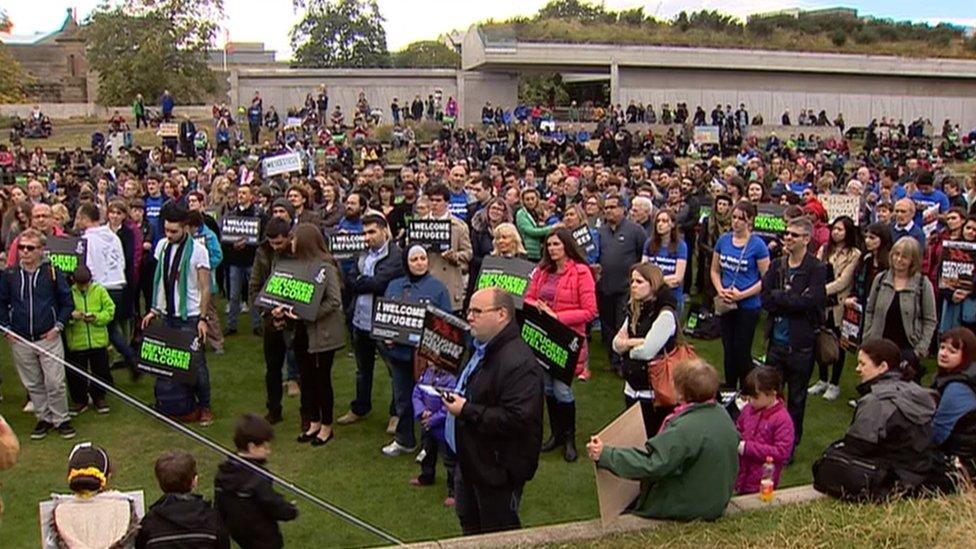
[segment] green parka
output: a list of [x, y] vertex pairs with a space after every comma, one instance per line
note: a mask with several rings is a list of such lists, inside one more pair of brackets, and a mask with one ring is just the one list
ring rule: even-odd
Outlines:
[[66, 338], [68, 351], [82, 351], [108, 347], [109, 339], [107, 327], [114, 317], [115, 313], [115, 306], [107, 290], [99, 284], [92, 282], [84, 293], [76, 285], [72, 285], [71, 289], [75, 310], [85, 314], [93, 314], [95, 318], [90, 322], [83, 319], [70, 319], [66, 327]]

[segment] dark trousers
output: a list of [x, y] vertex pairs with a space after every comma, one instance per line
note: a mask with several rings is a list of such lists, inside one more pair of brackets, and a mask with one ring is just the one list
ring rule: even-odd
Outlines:
[[674, 410], [674, 406], [668, 407], [655, 407], [653, 400], [634, 399], [625, 395], [625, 410], [630, 408], [636, 402], [640, 403], [647, 438], [649, 439], [656, 435], [668, 414]]
[[357, 415], [362, 416], [368, 414], [372, 408], [372, 400], [371, 396], [377, 349], [375, 342], [370, 336], [369, 332], [353, 327], [352, 332], [352, 342], [354, 355], [356, 362], [356, 391], [355, 398], [351, 403], [351, 411]]
[[627, 293], [604, 294], [602, 291], [597, 293], [599, 315], [601, 326], [601, 335], [604, 345], [607, 350], [611, 366], [618, 369], [621, 359], [620, 355], [614, 352], [612, 348], [612, 341], [622, 325], [625, 318], [625, 310], [628, 297]]
[[802, 435], [808, 386], [813, 370], [813, 349], [796, 349], [771, 342], [767, 351], [766, 365], [777, 369], [781, 372], [787, 392], [787, 409], [794, 425], [794, 448], [799, 445]]
[[[194, 393], [201, 408], [208, 409], [211, 407], [211, 387], [209, 375], [209, 371], [205, 356], [200, 361], [197, 379], [197, 383], [194, 388]], [[197, 327], [200, 317], [198, 316], [188, 316], [185, 321], [178, 317], [172, 317], [164, 314], [163, 320], [165, 325], [168, 327], [192, 333], [197, 335]]]
[[141, 114], [136, 116], [136, 128], [139, 129], [141, 124], [146, 128], [150, 127], [148, 119], [145, 114]]
[[492, 487], [464, 481], [460, 463], [455, 469], [455, 509], [464, 535], [474, 535], [505, 530], [518, 529], [521, 525], [518, 514], [524, 483], [512, 486]]
[[760, 318], [761, 310], [750, 310], [736, 309], [723, 314], [720, 318], [720, 328], [724, 354], [723, 360], [726, 387], [733, 388], [741, 386], [746, 376], [753, 366], [751, 352], [755, 331]]
[[278, 414], [282, 413], [282, 400], [283, 396], [282, 385], [282, 370], [287, 354], [287, 350], [283, 331], [266, 327], [263, 336], [263, 347], [266, 369], [265, 375], [266, 395], [266, 408], [269, 413]]
[[412, 397], [414, 387], [413, 366], [412, 361], [403, 361], [385, 357], [390, 371], [393, 391], [395, 417], [399, 417], [395, 437], [396, 442], [410, 448], [416, 447], [416, 439], [414, 427], [414, 413]]
[[425, 452], [424, 458], [421, 462], [421, 473], [419, 479], [422, 484], [433, 484], [435, 480], [435, 475], [437, 459], [439, 453], [443, 452], [443, 462], [447, 477], [448, 497], [454, 497], [455, 477], [456, 455], [444, 441], [439, 441], [430, 431], [424, 431], [421, 436], [422, 445]]
[[252, 145], [257, 145], [259, 142], [260, 127], [260, 123], [256, 124], [249, 124], [249, 130], [251, 142]]
[[334, 394], [331, 376], [334, 360], [335, 350], [316, 353], [308, 352], [308, 344], [307, 331], [301, 325], [296, 331], [294, 348], [299, 367], [300, 384], [302, 388], [301, 395], [301, 412], [304, 421], [319, 422], [325, 425], [333, 424]]
[[[154, 275], [157, 261], [151, 255], [153, 250], [145, 251], [143, 252], [151, 257], [143, 260], [138, 286], [138, 290], [134, 296], [134, 309], [138, 318], [141, 319], [152, 308], [152, 294]], [[145, 304], [144, 308], [139, 308], [139, 301], [140, 295]], [[139, 321], [135, 324], [139, 325]]]
[[[107, 348], [99, 348], [82, 351], [68, 351], [66, 360], [71, 364], [86, 372], [90, 372], [93, 376], [109, 385], [114, 385], [108, 362], [108, 355]], [[105, 390], [77, 373], [68, 370], [66, 373], [68, 390], [72, 400], [76, 404], [88, 404], [89, 394], [93, 400], [99, 400], [104, 398], [106, 394]]]
[[118, 351], [129, 368], [134, 368], [138, 359], [134, 351], [129, 344], [127, 339], [121, 330], [122, 322], [128, 319], [132, 315], [123, 309], [129, 303], [124, 298], [124, 289], [113, 289], [108, 291], [109, 295], [113, 302], [116, 308], [115, 316], [108, 326], [108, 332], [110, 341], [113, 347]]

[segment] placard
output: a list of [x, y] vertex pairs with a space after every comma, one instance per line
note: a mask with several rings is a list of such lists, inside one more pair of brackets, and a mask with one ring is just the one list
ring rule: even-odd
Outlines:
[[785, 206], [777, 204], [760, 204], [757, 209], [757, 215], [754, 221], [754, 229], [756, 232], [768, 235], [775, 235], [782, 234], [786, 229], [786, 223], [782, 213], [785, 211]]
[[330, 252], [336, 260], [345, 260], [354, 258], [363, 254], [367, 251], [368, 247], [365, 234], [361, 233], [335, 233], [330, 236], [329, 241]]
[[53, 236], [48, 238], [45, 248], [51, 264], [63, 273], [67, 275], [72, 275], [79, 264], [85, 264], [87, 251], [87, 243], [83, 238], [68, 236]]
[[719, 126], [696, 126], [694, 129], [693, 139], [695, 144], [718, 144], [720, 141], [720, 130]]
[[406, 234], [407, 242], [412, 245], [417, 244], [429, 249], [430, 251], [441, 252], [449, 250], [451, 246], [451, 220], [412, 219], [407, 225]]
[[556, 379], [570, 385], [573, 380], [582, 345], [582, 337], [574, 331], [554, 318], [532, 306], [526, 304], [516, 315], [520, 324], [522, 338], [533, 351], [541, 367]]
[[588, 257], [596, 248], [596, 243], [592, 237], [589, 226], [584, 223], [571, 233], [576, 243], [583, 253], [583, 257]]
[[286, 128], [290, 127], [294, 127], [301, 126], [303, 121], [302, 117], [292, 117], [290, 116], [286, 118], [285, 126]]
[[157, 136], [164, 138], [177, 138], [179, 135], [179, 124], [170, 122], [168, 123], [160, 123], [158, 129]]
[[[599, 468], [593, 461], [601, 521], [603, 525], [608, 525], [617, 519], [633, 502], [640, 494], [641, 485], [639, 481], [625, 479], [617, 476], [608, 470]], [[596, 435], [603, 443], [605, 448], [609, 446], [621, 448], [644, 448], [647, 440], [643, 416], [639, 402], [635, 403], [606, 427]]]
[[976, 267], [976, 243], [963, 241], [950, 241], [943, 242], [942, 253], [939, 276], [939, 288], [944, 290], [967, 289], [972, 289], [974, 271]]
[[465, 347], [465, 341], [466, 333], [469, 329], [468, 324], [452, 315], [428, 304], [426, 309], [420, 342], [417, 348], [417, 356], [426, 359], [434, 366], [456, 374], [460, 369]]
[[325, 287], [325, 277], [324, 268], [308, 263], [292, 259], [278, 260], [272, 267], [271, 273], [254, 303], [258, 306], [270, 309], [280, 306], [285, 306], [301, 319], [309, 321], [315, 321]]
[[299, 171], [303, 170], [301, 156], [298, 152], [284, 154], [270, 157], [263, 159], [262, 164], [265, 177], [270, 177], [281, 174]]
[[847, 305], [845, 303], [841, 325], [840, 344], [845, 350], [853, 351], [857, 349], [861, 343], [863, 322], [863, 308], [861, 304]]
[[195, 331], [187, 331], [168, 327], [161, 322], [152, 322], [143, 334], [139, 350], [137, 367], [140, 371], [160, 377], [169, 378], [175, 382], [190, 386], [195, 385], [200, 365], [204, 359], [203, 350]]
[[506, 258], [498, 256], [489, 255], [484, 257], [477, 281], [477, 290], [492, 287], [498, 287], [503, 289], [514, 297], [516, 308], [521, 309], [523, 306], [524, 296], [527, 290], [533, 271], [536, 267], [534, 263], [516, 258]]
[[221, 242], [233, 244], [243, 240], [246, 245], [256, 245], [260, 242], [261, 219], [258, 217], [246, 217], [229, 215], [221, 218]]
[[922, 219], [922, 229], [926, 239], [931, 238], [936, 232], [938, 228], [939, 218], [939, 204], [933, 204], [923, 208]]
[[412, 303], [376, 296], [373, 300], [373, 309], [371, 337], [381, 340], [390, 340], [396, 343], [415, 347], [419, 345], [426, 315], [426, 305], [422, 303]]
[[860, 219], [861, 201], [860, 197], [847, 195], [835, 194], [830, 195], [825, 195], [820, 198], [828, 214], [828, 222], [832, 224], [837, 218], [844, 216], [848, 216], [854, 221], [855, 225], [860, 225]]

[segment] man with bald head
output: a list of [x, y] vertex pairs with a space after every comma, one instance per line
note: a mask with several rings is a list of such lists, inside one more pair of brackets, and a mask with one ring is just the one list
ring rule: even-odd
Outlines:
[[[57, 236], [62, 236], [65, 232], [55, 224], [52, 209], [50, 205], [43, 203], [34, 203], [31, 209], [31, 216], [30, 227], [36, 229], [46, 237]], [[19, 235], [13, 241], [7, 252], [7, 267], [15, 267], [18, 263], [18, 251]]]
[[901, 238], [907, 236], [913, 237], [919, 242], [921, 251], [925, 249], [925, 235], [922, 229], [915, 221], [916, 208], [914, 203], [911, 199], [903, 198], [895, 202], [893, 215], [892, 230], [892, 234], [893, 242], [897, 242]]

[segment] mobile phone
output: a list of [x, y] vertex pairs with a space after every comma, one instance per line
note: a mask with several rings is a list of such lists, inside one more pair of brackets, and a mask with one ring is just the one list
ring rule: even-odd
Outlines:
[[438, 393], [445, 401], [452, 404], [455, 400], [454, 394], [450, 392], [443, 389], [435, 388]]

